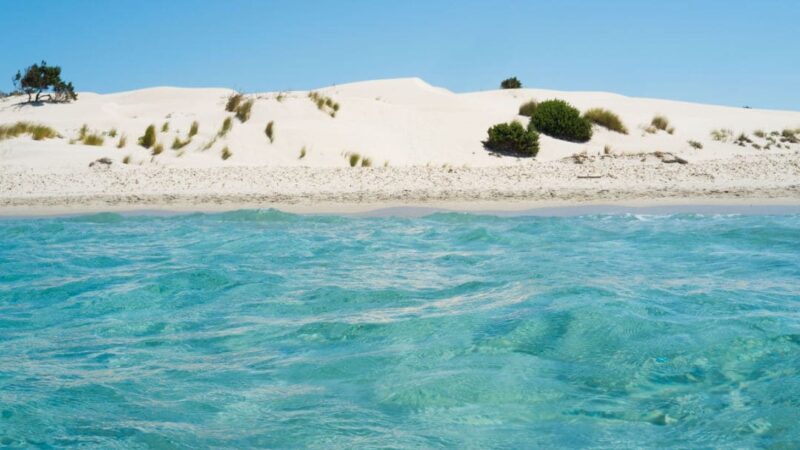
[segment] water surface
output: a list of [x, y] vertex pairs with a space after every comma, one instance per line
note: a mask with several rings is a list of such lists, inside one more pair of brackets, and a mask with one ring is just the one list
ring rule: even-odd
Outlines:
[[420, 218], [356, 218], [297, 216], [270, 210], [160, 217], [107, 214], [70, 218], [0, 220], [0, 446], [27, 448], [195, 448], [199, 447], [346, 448], [615, 448], [674, 447], [687, 448], [800, 448], [800, 216], [672, 215], [591, 215], [576, 217], [501, 217], [440, 213]]

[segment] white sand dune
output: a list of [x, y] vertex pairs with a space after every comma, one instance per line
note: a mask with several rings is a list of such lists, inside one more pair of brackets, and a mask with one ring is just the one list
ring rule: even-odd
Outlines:
[[[176, 169], [204, 169], [203, 176], [229, 176], [232, 168], [255, 168], [261, 174], [301, 167], [321, 169], [293, 174], [313, 173], [315, 178], [338, 177], [325, 180], [326, 186], [352, 184], [356, 171], [396, 168], [428, 167], [449, 171], [495, 167], [500, 175], [507, 166], [535, 174], [539, 167], [559, 167], [567, 186], [575, 180], [577, 172], [600, 162], [577, 165], [565, 159], [574, 154], [602, 155], [607, 146], [625, 170], [652, 172], [652, 180], [667, 166], [656, 159], [618, 155], [660, 152], [676, 154], [690, 163], [676, 171], [710, 162], [734, 169], [740, 161], [754, 171], [765, 157], [764, 170], [774, 171], [776, 164], [784, 196], [796, 196], [800, 144], [786, 144], [766, 150], [711, 139], [711, 130], [729, 129], [736, 135], [744, 132], [760, 146], [767, 141], [753, 137], [754, 130], [775, 131], [800, 128], [800, 112], [748, 109], [639, 98], [596, 92], [564, 92], [533, 89], [503, 90], [458, 94], [432, 86], [417, 78], [359, 82], [316, 90], [341, 105], [335, 118], [317, 108], [305, 91], [246, 95], [255, 101], [250, 119], [245, 124], [233, 118], [233, 129], [224, 137], [214, 139], [225, 118], [233, 115], [224, 109], [230, 89], [156, 88], [104, 95], [83, 92], [75, 103], [35, 106], [20, 104], [21, 97], [0, 99], [0, 124], [28, 121], [50, 125], [63, 137], [37, 142], [25, 136], [0, 142], [0, 200], [42, 196], [71, 192], [91, 195], [93, 186], [104, 193], [110, 192], [104, 181], [112, 171], [121, 195], [143, 188], [126, 184], [138, 171], [147, 174]], [[593, 140], [582, 145], [540, 136], [541, 151], [536, 158], [497, 157], [481, 145], [491, 124], [517, 120], [527, 125], [527, 118], [516, 114], [520, 105], [530, 99], [541, 101], [554, 98], [565, 99], [583, 111], [599, 106], [617, 113], [630, 131], [627, 136], [595, 126]], [[169, 121], [169, 132], [158, 132], [158, 141], [166, 147], [158, 157], [136, 143], [148, 125], [154, 124], [158, 130]], [[102, 147], [71, 144], [84, 124], [99, 134], [117, 130], [117, 138], [106, 137]], [[198, 171], [186, 171], [184, 182], [159, 186], [159, 194], [192, 195]], [[674, 134], [644, 132], [656, 114], [669, 118]], [[186, 139], [192, 121], [199, 122], [199, 134], [180, 151], [169, 148], [175, 138]], [[370, 159], [375, 169], [350, 168], [347, 155], [354, 152]], [[104, 156], [114, 161], [110, 169], [89, 168], [89, 163]], [[273, 120], [275, 141], [271, 144], [264, 131], [268, 122]], [[491, 178], [481, 176], [479, 189], [493, 190]], [[61, 174], [48, 182], [65, 184], [36, 190], [46, 178]], [[304, 183], [306, 193], [316, 192], [313, 179]], [[397, 179], [396, 198], [402, 198], [403, 180]], [[127, 136], [127, 146], [117, 149], [119, 135]], [[701, 142], [703, 149], [691, 148], [689, 140]], [[228, 159], [220, 157], [226, 146], [233, 155]], [[70, 177], [83, 178], [83, 182], [70, 184]], [[280, 186], [272, 186], [270, 193], [280, 194]], [[98, 179], [95, 185], [85, 186], [85, 180]], [[127, 155], [131, 164], [121, 164]]]

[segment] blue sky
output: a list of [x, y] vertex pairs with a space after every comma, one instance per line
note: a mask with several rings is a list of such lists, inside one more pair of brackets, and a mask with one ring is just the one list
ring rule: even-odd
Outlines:
[[800, 0], [673, 0], [654, 2], [645, 0], [475, 1], [416, 0], [262, 1], [251, 0], [165, 1], [132, 0], [0, 1], [0, 11], [5, 18], [0, 34], [0, 75], [7, 74], [0, 90], [12, 89], [10, 79], [17, 70], [42, 59], [63, 67], [63, 76], [81, 90], [109, 92], [161, 85], [229, 87], [249, 91], [307, 89], [358, 80], [415, 76], [457, 92], [492, 89], [506, 76], [518, 76], [526, 86], [555, 89], [612, 91], [635, 96], [658, 97], [720, 104], [798, 110], [800, 101]]

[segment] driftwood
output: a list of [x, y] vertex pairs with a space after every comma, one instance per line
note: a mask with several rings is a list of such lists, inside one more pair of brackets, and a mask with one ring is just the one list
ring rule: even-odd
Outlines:
[[598, 179], [603, 177], [600, 175], [580, 175], [576, 177], [579, 179]]

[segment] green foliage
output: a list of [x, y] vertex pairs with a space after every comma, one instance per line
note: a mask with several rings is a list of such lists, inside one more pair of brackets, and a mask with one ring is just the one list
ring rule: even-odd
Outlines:
[[30, 135], [32, 139], [37, 141], [59, 137], [58, 133], [52, 128], [44, 125], [21, 121], [10, 125], [0, 125], [0, 141], [17, 137], [24, 134]]
[[189, 144], [191, 141], [191, 139], [186, 139], [188, 140], [182, 141], [179, 137], [175, 137], [172, 144], [171, 148], [174, 150], [177, 150], [182, 148]]
[[58, 66], [48, 66], [46, 62], [42, 60], [41, 64], [34, 64], [23, 71], [18, 71], [13, 79], [14, 85], [23, 92], [28, 95], [28, 102], [40, 102], [43, 93], [50, 91], [52, 94], [46, 94], [48, 98], [51, 102], [66, 102], [77, 99], [72, 83], [61, 80], [61, 68]]
[[345, 156], [349, 159], [348, 160], [350, 166], [353, 167], [357, 166], [361, 158], [361, 155], [357, 153], [349, 153]]
[[125, 134], [122, 134], [119, 139], [117, 146], [117, 148], [124, 148], [127, 144], [127, 138]]
[[729, 129], [719, 129], [717, 130], [712, 130], [711, 135], [712, 139], [716, 141], [722, 142], [726, 142], [731, 139], [733, 135], [733, 131]]
[[82, 140], [85, 138], [89, 131], [88, 125], [87, 124], [83, 124], [81, 128], [79, 130], [79, 135], [78, 139], [81, 140]]
[[520, 106], [519, 111], [519, 115], [530, 117], [532, 117], [534, 114], [538, 105], [538, 103], [534, 100], [530, 100]]
[[228, 147], [224, 147], [221, 154], [221, 158], [224, 160], [225, 160], [229, 159], [232, 155], [232, 153]]
[[662, 116], [659, 115], [654, 117], [651, 122], [651, 126], [658, 130], [667, 131], [669, 126], [669, 121], [666, 117]]
[[372, 161], [370, 158], [366, 157], [364, 157], [361, 162], [361, 166], [364, 167], [372, 167]]
[[168, 121], [164, 123], [163, 124], [161, 128], [161, 132], [168, 132], [169, 130], [169, 121]]
[[125, 164], [130, 164], [131, 160], [131, 155], [127, 155], [123, 158], [122, 163]]
[[102, 146], [104, 142], [104, 138], [100, 134], [92, 133], [91, 134], [87, 134], [80, 140], [84, 145], [95, 146]]
[[164, 150], [163, 144], [159, 143], [153, 147], [152, 154], [154, 156], [161, 154]]
[[145, 148], [151, 148], [156, 142], [156, 132], [155, 125], [149, 125], [146, 130], [143, 136], [138, 139], [138, 144]]
[[233, 124], [232, 117], [229, 116], [224, 119], [222, 126], [218, 133], [218, 137], [223, 137], [227, 135], [228, 133], [232, 128]]
[[328, 113], [331, 117], [335, 117], [337, 113], [340, 109], [340, 105], [332, 99], [313, 91], [308, 93], [308, 98], [312, 100], [316, 105], [319, 110]]
[[240, 93], [233, 93], [228, 97], [225, 108], [226, 112], [235, 112], [243, 99], [244, 95]]
[[580, 116], [580, 112], [568, 103], [562, 100], [549, 100], [539, 104], [536, 110], [536, 113], [531, 119], [529, 127], [554, 138], [568, 141], [581, 143], [589, 141], [592, 136], [592, 123]]
[[768, 136], [767, 135], [763, 130], [757, 130], [752, 134], [757, 137], [763, 139], [764, 139]]
[[254, 104], [254, 100], [250, 99], [240, 104], [237, 108], [235, 112], [235, 116], [243, 123], [249, 120], [251, 113], [252, 107]]
[[608, 110], [600, 108], [594, 108], [584, 112], [584, 118], [589, 121], [595, 124], [616, 132], [623, 134], [628, 134], [628, 130], [624, 125], [619, 117], [614, 113]]
[[302, 147], [300, 152], [298, 160], [299, 159], [304, 159], [307, 153], [306, 146]]
[[274, 121], [270, 121], [266, 126], [265, 131], [265, 133], [271, 143], [275, 142], [274, 141]]
[[788, 129], [784, 129], [781, 134], [782, 137], [781, 142], [787, 142], [793, 144], [800, 142], [800, 141], [796, 135], [797, 133], [798, 135], [797, 130]]
[[688, 142], [690, 146], [698, 150], [703, 149], [703, 144], [697, 141], [692, 140], [688, 141]]
[[506, 79], [502, 81], [500, 85], [501, 89], [517, 89], [522, 88], [522, 84], [520, 80], [519, 81], [516, 77], [512, 77]]
[[193, 121], [189, 132], [188, 137], [191, 138], [197, 134], [199, 130], [199, 124], [197, 121]]
[[515, 121], [510, 123], [503, 123], [495, 125], [488, 129], [488, 138], [484, 143], [485, 147], [495, 152], [515, 155], [520, 156], [537, 156], [539, 148], [539, 136], [537, 132], [532, 130], [527, 130], [518, 122]]
[[111, 128], [113, 129], [109, 130], [108, 135], [109, 137], [113, 138], [117, 136], [117, 132], [116, 128]]

